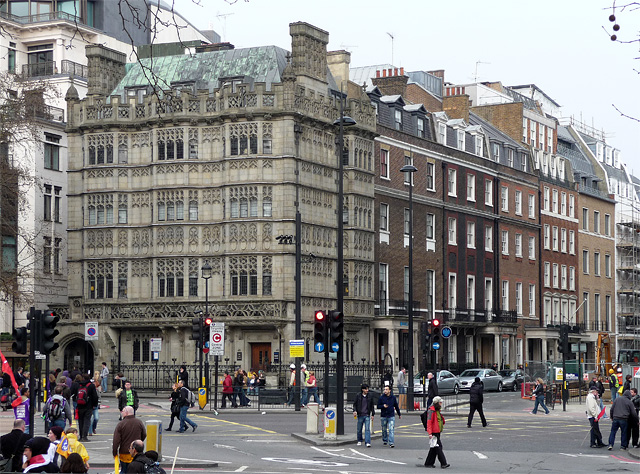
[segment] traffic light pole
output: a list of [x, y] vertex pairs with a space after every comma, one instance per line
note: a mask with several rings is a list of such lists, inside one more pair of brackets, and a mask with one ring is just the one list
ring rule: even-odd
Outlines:
[[[31, 307], [28, 314], [28, 326], [30, 329], [30, 339], [29, 364], [31, 375], [29, 378], [29, 398], [30, 402], [29, 417], [29, 424], [32, 434], [34, 430], [34, 419], [36, 408], [36, 376], [35, 369], [37, 361], [36, 356], [36, 350], [39, 350], [38, 332], [37, 328], [40, 323], [41, 311], [36, 311], [34, 307]], [[21, 393], [16, 393], [19, 398]]]

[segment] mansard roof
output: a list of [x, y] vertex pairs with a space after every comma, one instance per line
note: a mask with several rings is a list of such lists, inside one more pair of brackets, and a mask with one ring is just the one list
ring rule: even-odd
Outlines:
[[[264, 46], [218, 51], [212, 51], [189, 54], [142, 59], [138, 62], [128, 65], [128, 71], [113, 93], [121, 96], [126, 88], [139, 88], [148, 86], [152, 80], [162, 89], [169, 89], [172, 83], [195, 83], [196, 89], [207, 89], [211, 92], [216, 88], [220, 87], [219, 79], [236, 77], [240, 78], [249, 77], [253, 83], [266, 83], [267, 90], [271, 89], [271, 84], [280, 82], [284, 70], [287, 64], [287, 50], [274, 46]], [[328, 72], [330, 84], [335, 82]]]

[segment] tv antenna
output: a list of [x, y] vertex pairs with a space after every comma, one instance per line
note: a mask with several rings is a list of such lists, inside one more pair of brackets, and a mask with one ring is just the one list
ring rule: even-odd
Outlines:
[[387, 32], [386, 34], [390, 37], [391, 41], [391, 63], [393, 66], [394, 62], [394, 40], [395, 38], [393, 33]]
[[235, 14], [233, 13], [228, 13], [224, 14], [220, 13], [216, 13], [216, 18], [218, 18], [218, 20], [222, 19], [223, 27], [223, 35], [221, 41], [223, 42], [227, 40], [226, 30], [227, 22], [227, 17]]
[[474, 81], [472, 82], [477, 83], [478, 75], [478, 65], [481, 64], [491, 64], [491, 63], [478, 60], [477, 62], [476, 60], [475, 66]]

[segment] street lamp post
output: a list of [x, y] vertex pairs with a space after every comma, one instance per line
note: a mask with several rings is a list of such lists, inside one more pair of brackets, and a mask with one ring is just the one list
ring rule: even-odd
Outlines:
[[[202, 277], [205, 281], [205, 318], [209, 318], [208, 307], [208, 282], [212, 275], [212, 268], [207, 259], [201, 269]], [[215, 360], [214, 387], [214, 410], [217, 409], [218, 375], [218, 355], [213, 356]], [[207, 364], [206, 376], [208, 381], [209, 370], [208, 367], [208, 362]], [[210, 341], [211, 336], [210, 334], [211, 328], [209, 324], [209, 333], [207, 336]], [[208, 387], [208, 383], [205, 383], [205, 387], [209, 388]], [[201, 373], [201, 381], [202, 379], [202, 372]], [[203, 339], [205, 337], [203, 333]], [[202, 370], [202, 364], [200, 369]], [[204, 349], [204, 344], [202, 346]], [[211, 350], [211, 346], [209, 349]], [[208, 354], [207, 357], [208, 360]]]
[[[343, 155], [344, 151], [344, 127], [357, 124], [352, 118], [344, 115], [344, 97], [341, 89], [340, 98], [340, 117], [332, 123], [339, 126], [338, 147], [338, 192], [337, 215], [337, 278], [336, 282], [337, 298], [337, 310], [344, 315], [344, 258], [343, 245], [344, 219], [343, 215], [344, 211], [343, 175], [344, 171]], [[339, 343], [339, 349], [337, 353], [336, 368], [337, 401], [336, 405], [337, 419], [337, 423], [336, 430], [338, 435], [344, 435], [344, 356], [343, 339]]]
[[409, 331], [408, 346], [409, 357], [408, 364], [408, 370], [409, 390], [407, 390], [407, 410], [411, 412], [414, 408], [414, 392], [412, 387], [414, 374], [413, 339], [414, 338], [413, 319], [413, 224], [413, 175], [418, 169], [411, 164], [405, 164], [400, 171], [409, 174], [409, 241], [409, 258], [408, 267], [409, 271], [408, 292], [408, 305], [407, 309], [408, 315], [408, 333]]

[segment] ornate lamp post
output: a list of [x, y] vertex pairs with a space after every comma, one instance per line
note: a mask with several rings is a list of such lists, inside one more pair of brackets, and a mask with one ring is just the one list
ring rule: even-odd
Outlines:
[[[201, 273], [202, 277], [205, 281], [205, 319], [209, 317], [208, 308], [208, 282], [212, 275], [212, 268], [207, 259], [201, 269]], [[214, 376], [215, 378], [214, 401], [214, 409], [217, 409], [217, 402], [218, 362], [218, 356], [215, 354], [215, 372]], [[200, 380], [202, 384], [202, 360], [203, 354], [201, 351], [200, 368]], [[208, 360], [208, 356], [207, 354], [206, 373], [206, 378], [208, 379], [209, 371]], [[209, 334], [205, 335], [203, 332], [203, 340], [206, 336], [210, 341], [210, 333], [211, 327], [207, 326], [209, 330]], [[204, 350], [204, 340], [201, 346]], [[209, 386], [207, 385], [208, 380], [205, 383], [205, 387]]]

